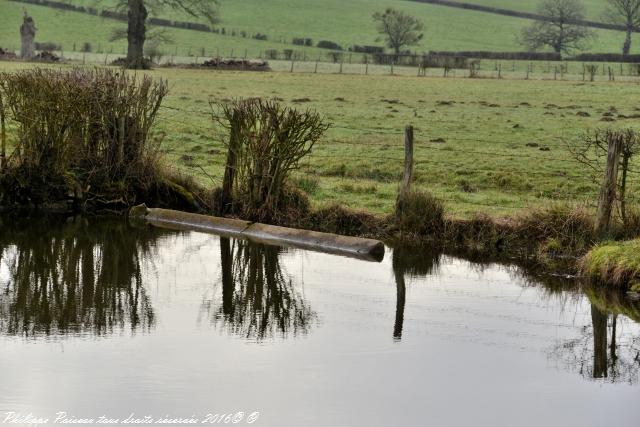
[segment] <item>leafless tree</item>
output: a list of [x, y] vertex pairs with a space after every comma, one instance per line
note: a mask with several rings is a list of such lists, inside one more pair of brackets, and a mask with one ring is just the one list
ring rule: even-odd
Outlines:
[[543, 0], [538, 6], [538, 14], [542, 15], [545, 19], [537, 21], [522, 31], [520, 42], [531, 50], [537, 50], [548, 46], [558, 53], [566, 53], [575, 49], [583, 49], [589, 39], [595, 37], [595, 33], [588, 28], [575, 22], [584, 20], [584, 6], [580, 0]]
[[629, 55], [632, 39], [631, 40], [632, 33], [640, 28], [640, 0], [607, 0], [608, 3], [605, 17], [608, 21], [625, 26], [626, 32], [625, 42], [624, 42], [622, 51], [623, 55]]
[[204, 20], [212, 24], [216, 22], [218, 17], [217, 4], [217, 0], [118, 0], [117, 9], [126, 10], [128, 16], [127, 39], [128, 45], [126, 61], [126, 67], [133, 69], [140, 69], [148, 67], [148, 64], [144, 57], [144, 46], [147, 36], [146, 22], [149, 10], [171, 9], [184, 12], [196, 18]]
[[412, 46], [418, 44], [423, 37], [424, 24], [420, 20], [405, 13], [394, 9], [388, 8], [383, 13], [377, 12], [373, 14], [373, 19], [376, 24], [378, 32], [384, 37], [388, 47], [393, 49], [396, 55], [400, 54], [402, 47], [407, 46]]
[[590, 170], [592, 179], [595, 183], [599, 183], [607, 156], [609, 141], [613, 139], [619, 139], [622, 141], [621, 148], [619, 169], [620, 173], [617, 191], [617, 196], [619, 204], [620, 216], [626, 226], [628, 223], [627, 198], [628, 176], [631, 171], [631, 160], [640, 153], [640, 133], [630, 128], [625, 129], [597, 129], [591, 133], [586, 134], [582, 140], [575, 144], [567, 144], [568, 150], [576, 160], [586, 166]]

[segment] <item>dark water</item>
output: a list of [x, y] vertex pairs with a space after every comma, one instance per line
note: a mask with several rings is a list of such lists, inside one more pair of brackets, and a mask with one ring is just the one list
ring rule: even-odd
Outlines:
[[577, 290], [577, 284], [533, 280], [517, 267], [471, 262], [422, 250], [389, 251], [383, 263], [371, 263], [323, 254], [258, 245], [201, 234], [132, 227], [114, 220], [31, 221], [5, 219], [0, 232], [0, 425], [27, 415], [55, 420], [57, 411], [67, 412], [67, 419], [107, 417], [123, 421], [133, 413], [134, 417], [206, 419], [206, 414], [237, 414], [238, 424], [246, 424], [252, 413], [255, 426], [635, 426], [639, 424], [640, 308], [619, 295]]

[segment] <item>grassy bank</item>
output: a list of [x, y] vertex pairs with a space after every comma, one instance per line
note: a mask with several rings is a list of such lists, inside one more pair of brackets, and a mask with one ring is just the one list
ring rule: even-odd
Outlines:
[[585, 255], [580, 264], [582, 273], [591, 279], [618, 287], [625, 287], [630, 284], [632, 290], [640, 293], [640, 282], [637, 281], [640, 277], [640, 239], [620, 242], [607, 242], [597, 245], [593, 248]]

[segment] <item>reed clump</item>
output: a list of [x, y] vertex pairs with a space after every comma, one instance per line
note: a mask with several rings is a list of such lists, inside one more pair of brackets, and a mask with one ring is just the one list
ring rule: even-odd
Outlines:
[[424, 237], [436, 237], [441, 235], [444, 231], [445, 220], [444, 216], [445, 210], [444, 205], [441, 200], [432, 195], [431, 193], [417, 190], [411, 190], [400, 193], [396, 202], [395, 213], [395, 224], [400, 233], [405, 236]]
[[594, 218], [592, 213], [584, 207], [561, 204], [558, 204], [539, 209], [532, 209], [524, 213], [509, 218], [497, 218], [484, 214], [478, 214], [469, 220], [447, 219], [445, 241], [453, 242], [459, 246], [483, 252], [492, 251], [509, 251], [514, 249], [520, 252], [524, 251], [543, 262], [547, 262], [556, 257], [578, 256], [584, 254], [597, 238], [594, 233]]
[[165, 81], [152, 79], [147, 76], [137, 77], [118, 70], [106, 69], [72, 69], [60, 70], [36, 68], [12, 73], [0, 73], [0, 90], [2, 122], [13, 129], [2, 141], [3, 147], [14, 147], [3, 162], [0, 180], [0, 204], [38, 204], [53, 200], [72, 200], [77, 203], [92, 203], [130, 206], [158, 186], [165, 178], [160, 167], [159, 140], [152, 137], [152, 130], [168, 88]]

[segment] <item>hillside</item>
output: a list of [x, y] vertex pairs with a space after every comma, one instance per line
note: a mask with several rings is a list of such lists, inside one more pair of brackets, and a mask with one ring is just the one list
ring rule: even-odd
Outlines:
[[[464, 2], [486, 6], [513, 10], [525, 12], [535, 13], [537, 9], [538, 0], [464, 0]], [[606, 6], [606, 0], [581, 0], [585, 6], [586, 18], [590, 20], [598, 21], [602, 21]]]
[[[293, 46], [279, 43], [280, 39], [289, 41], [294, 37], [307, 37], [315, 40], [331, 40], [346, 47], [356, 44], [379, 44], [371, 18], [372, 12], [393, 6], [423, 19], [427, 28], [424, 40], [415, 50], [488, 50], [501, 51], [520, 50], [516, 37], [529, 20], [480, 12], [399, 0], [325, 0], [314, 2], [303, 0], [221, 0], [221, 21], [218, 27], [225, 28], [226, 36], [185, 30], [171, 29], [167, 31], [175, 41], [164, 46], [167, 53], [173, 53], [177, 47], [179, 54], [195, 53], [204, 48], [209, 55], [218, 50], [221, 55], [229, 55], [232, 48], [237, 56], [247, 50], [249, 56], [256, 56], [265, 49], [285, 49]], [[49, 8], [0, 0], [0, 10], [7, 25], [0, 27], [0, 46], [15, 47], [19, 44], [17, 29], [20, 23], [22, 10], [25, 6], [34, 17], [39, 28], [38, 39], [62, 44], [65, 50], [71, 50], [74, 43], [79, 47], [84, 41], [118, 53], [125, 47], [123, 42], [108, 43], [108, 38], [113, 28], [122, 28], [124, 23], [74, 12], [63, 12]], [[597, 30], [598, 38], [591, 44], [590, 51], [619, 51], [624, 36], [618, 31]], [[260, 33], [267, 34], [270, 41], [259, 41], [238, 36], [243, 31], [251, 34]], [[156, 15], [173, 19], [194, 19], [181, 14], [162, 9]], [[535, 1], [518, 2], [518, 8], [535, 10]], [[473, 0], [504, 7], [508, 0]], [[631, 51], [640, 53], [640, 39], [637, 35]], [[96, 6], [92, 0], [75, 0], [71, 2]], [[305, 49], [310, 56], [318, 54], [316, 49], [294, 47], [300, 50]], [[107, 2], [102, 2], [99, 7], [109, 6]]]

